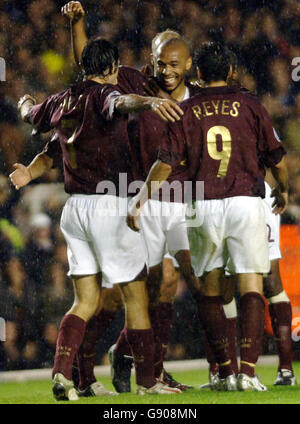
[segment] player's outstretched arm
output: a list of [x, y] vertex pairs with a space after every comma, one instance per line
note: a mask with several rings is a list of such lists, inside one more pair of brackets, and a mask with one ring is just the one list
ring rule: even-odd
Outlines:
[[174, 122], [179, 120], [183, 114], [182, 110], [175, 101], [168, 99], [164, 99], [152, 97], [146, 97], [133, 94], [118, 96], [115, 101], [115, 107], [119, 113], [125, 114], [133, 112], [141, 112], [147, 110], [151, 110], [157, 114], [162, 120], [167, 121]]
[[278, 184], [278, 187], [272, 190], [271, 196], [274, 197], [274, 201], [272, 205], [273, 209], [273, 213], [280, 214], [284, 213], [287, 207], [288, 203], [288, 170], [286, 164], [285, 158], [283, 158], [278, 164], [271, 168], [270, 168], [273, 176]]
[[46, 172], [50, 170], [53, 164], [53, 159], [48, 156], [44, 153], [39, 153], [27, 167], [22, 164], [18, 163], [14, 164], [15, 171], [9, 175], [10, 180], [17, 190], [25, 186], [31, 181], [41, 176]]
[[166, 163], [159, 160], [157, 160], [153, 165], [144, 184], [143, 185], [138, 195], [135, 197], [130, 205], [127, 217], [127, 223], [130, 228], [134, 231], [139, 231], [138, 219], [143, 207], [147, 200], [153, 196], [167, 179], [172, 171], [172, 167]]
[[76, 62], [78, 66], [81, 66], [81, 58], [82, 52], [88, 40], [86, 34], [85, 30], [84, 21], [85, 12], [80, 2], [76, 1], [71, 1], [64, 5], [60, 12], [70, 20], [71, 40], [71, 45], [74, 57]]

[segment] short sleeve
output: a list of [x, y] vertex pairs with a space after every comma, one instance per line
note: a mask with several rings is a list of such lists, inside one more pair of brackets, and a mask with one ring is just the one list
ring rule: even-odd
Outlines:
[[46, 144], [42, 152], [48, 156], [52, 159], [53, 159], [53, 163], [52, 167], [55, 168], [59, 167], [61, 163], [62, 159], [62, 152], [60, 144], [58, 137], [56, 133], [54, 133], [50, 140]]
[[100, 112], [104, 119], [108, 121], [113, 119], [117, 113], [115, 109], [115, 102], [117, 98], [121, 96], [121, 94], [117, 89], [115, 86], [107, 86], [102, 89], [100, 94], [99, 103]]
[[186, 155], [186, 149], [184, 133], [182, 123], [181, 121], [178, 121], [174, 123], [169, 123], [168, 128], [167, 134], [161, 142], [159, 151], [158, 155], [158, 159], [168, 164], [174, 168], [179, 165], [181, 161], [185, 159]]
[[45, 133], [52, 129], [51, 122], [51, 118], [54, 112], [56, 105], [56, 96], [52, 95], [46, 99], [42, 104], [34, 105], [31, 109], [28, 117], [36, 132]]
[[282, 145], [281, 141], [276, 131], [273, 127], [271, 119], [265, 108], [261, 104], [261, 111], [259, 117], [259, 148], [264, 165], [269, 168], [274, 166], [281, 161], [282, 157], [286, 154], [286, 152]]

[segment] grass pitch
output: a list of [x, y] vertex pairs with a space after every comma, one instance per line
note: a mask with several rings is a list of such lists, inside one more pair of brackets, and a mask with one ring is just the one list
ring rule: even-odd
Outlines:
[[[294, 370], [297, 377], [298, 375], [299, 385], [292, 387], [277, 387], [273, 386], [277, 371], [275, 366], [271, 366], [257, 367], [257, 374], [261, 377], [261, 381], [268, 387], [268, 392], [215, 392], [208, 389], [199, 391], [198, 386], [207, 382], [208, 371], [204, 370], [198, 370], [172, 373], [174, 377], [178, 380], [194, 386], [194, 388], [178, 395], [152, 395], [138, 396], [134, 394], [135, 389], [134, 376], [132, 379], [132, 393], [121, 394], [117, 397], [89, 398], [82, 398], [76, 402], [72, 402], [72, 404], [104, 404], [109, 405], [124, 404], [175, 404], [179, 405], [198, 404], [300, 404], [300, 362], [294, 364]], [[19, 383], [4, 383], [0, 384], [0, 404], [65, 404], [71, 402], [58, 402], [53, 399], [51, 388], [51, 381], [30, 381]], [[104, 377], [100, 380], [106, 387], [113, 390], [109, 377]]]

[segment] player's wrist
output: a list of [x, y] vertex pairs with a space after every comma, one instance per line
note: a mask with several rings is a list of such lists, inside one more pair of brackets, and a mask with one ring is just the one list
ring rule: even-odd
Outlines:
[[29, 183], [30, 182], [33, 180], [32, 174], [29, 167], [26, 168], [30, 179]]

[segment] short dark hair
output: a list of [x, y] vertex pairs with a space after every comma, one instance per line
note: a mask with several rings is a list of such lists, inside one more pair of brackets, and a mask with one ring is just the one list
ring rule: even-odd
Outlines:
[[105, 39], [98, 38], [88, 42], [83, 51], [82, 56], [82, 65], [86, 76], [93, 75], [97, 75], [104, 76], [104, 72], [108, 70], [109, 74], [113, 73], [114, 67], [117, 63], [119, 59], [118, 48]]
[[194, 56], [194, 62], [196, 66], [200, 69], [203, 80], [208, 83], [212, 81], [218, 81], [222, 80], [226, 81], [229, 71], [232, 60], [231, 51], [224, 45], [218, 42], [205, 42], [196, 52]]

